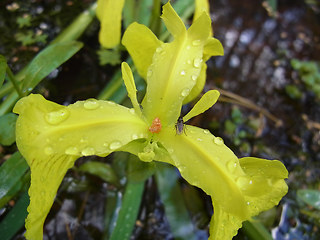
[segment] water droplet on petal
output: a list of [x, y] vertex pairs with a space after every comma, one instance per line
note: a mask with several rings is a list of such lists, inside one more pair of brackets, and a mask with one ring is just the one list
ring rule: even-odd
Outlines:
[[45, 147], [44, 152], [46, 153], [44, 154], [51, 155], [53, 154], [53, 148], [51, 147]]
[[237, 163], [235, 161], [231, 160], [227, 163], [227, 168], [232, 174], [234, 172], [237, 166]]
[[191, 60], [187, 60], [187, 63], [190, 64], [192, 63]]
[[65, 108], [60, 110], [47, 113], [45, 116], [46, 121], [50, 124], [55, 125], [60, 123], [67, 119], [69, 115], [69, 111]]
[[201, 66], [202, 60], [201, 58], [195, 58], [193, 64], [195, 68], [199, 68]]
[[186, 88], [182, 90], [181, 95], [184, 97], [188, 96], [190, 92], [190, 89], [188, 88]]
[[70, 155], [79, 155], [79, 151], [77, 147], [70, 147], [65, 150], [65, 154]]
[[191, 78], [193, 81], [196, 81], [198, 77], [197, 75], [192, 75]]
[[121, 147], [121, 143], [119, 141], [115, 141], [111, 143], [110, 142], [109, 148], [110, 150], [114, 150], [120, 147]]
[[203, 131], [205, 134], [209, 134], [209, 130], [208, 129], [204, 129]]
[[189, 49], [191, 48], [189, 44], [186, 48], [187, 50], [191, 50]]
[[194, 40], [193, 42], [192, 40], [192, 45], [195, 46], [199, 46], [201, 44], [201, 40]]
[[220, 137], [215, 137], [213, 140], [215, 144], [219, 145], [223, 145], [224, 143], [223, 139]]
[[85, 101], [84, 104], [84, 108], [88, 110], [93, 110], [98, 108], [100, 104], [99, 103], [97, 100], [93, 99], [89, 99]]
[[200, 142], [204, 140], [200, 138], [197, 138], [197, 142], [198, 141]]
[[185, 75], [186, 75], [185, 69], [184, 71], [183, 69], [180, 73], [180, 75], [184, 76]]
[[84, 156], [88, 156], [96, 154], [95, 153], [95, 149], [91, 147], [88, 147], [84, 149], [81, 151], [81, 154]]
[[148, 78], [152, 76], [153, 73], [152, 70], [148, 70], [147, 72], [147, 76]]
[[250, 204], [249, 200], [246, 204], [249, 205], [250, 205]]
[[132, 108], [128, 111], [133, 114], [135, 113], [135, 110]]
[[138, 135], [134, 134], [132, 136], [132, 140], [135, 140], [139, 138]]
[[167, 149], [170, 154], [171, 154], [175, 151], [171, 148], [169, 148]]
[[158, 53], [162, 52], [163, 48], [162, 50], [162, 47], [158, 47], [157, 49], [156, 47], [156, 52]]

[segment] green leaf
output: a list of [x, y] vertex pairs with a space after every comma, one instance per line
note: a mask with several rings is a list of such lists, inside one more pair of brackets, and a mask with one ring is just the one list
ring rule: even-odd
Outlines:
[[97, 52], [99, 59], [99, 63], [100, 65], [104, 65], [109, 64], [113, 66], [118, 64], [121, 62], [119, 49], [115, 48], [116, 49], [101, 49], [97, 51]]
[[19, 152], [16, 152], [0, 166], [0, 177], [1, 181], [0, 190], [0, 208], [4, 206], [11, 198], [12, 197], [11, 192], [16, 186], [22, 182], [23, 182], [22, 178], [24, 174], [27, 170], [28, 166], [26, 162]]
[[17, 17], [16, 21], [19, 26], [19, 28], [27, 27], [31, 26], [31, 16], [29, 14], [25, 14], [21, 17]]
[[129, 239], [135, 224], [138, 214], [141, 202], [143, 192], [144, 188], [144, 182], [133, 183], [129, 181], [126, 187], [124, 194], [122, 203], [118, 217], [114, 228], [111, 235], [110, 240], [120, 240], [118, 239], [124, 240]]
[[42, 80], [54, 70], [65, 62], [81, 49], [83, 45], [81, 42], [75, 41], [71, 41], [67, 42], [57, 43], [51, 45], [39, 53], [32, 61], [28, 67], [23, 84], [23, 90], [29, 92]]
[[1, 125], [0, 132], [0, 144], [7, 146], [8, 146], [14, 143], [15, 141], [15, 126], [17, 117], [18, 116], [12, 113], [8, 113], [0, 117], [0, 127]]
[[264, 240], [271, 240], [273, 239], [271, 235], [268, 230], [264, 227], [264, 225], [257, 221], [253, 221], [245, 221], [243, 224], [243, 229], [246, 234], [247, 237], [251, 240], [257, 240], [255, 239]]
[[118, 178], [110, 165], [105, 163], [93, 161], [92, 161], [82, 164], [78, 169], [81, 171], [86, 172], [99, 177], [105, 181], [111, 183], [117, 184], [118, 182]]
[[6, 74], [7, 65], [6, 58], [2, 55], [0, 55], [0, 87], [1, 87], [4, 81]]
[[297, 191], [297, 193], [298, 197], [306, 203], [319, 210], [320, 210], [320, 191], [316, 190], [308, 189], [301, 189]]
[[17, 202], [13, 208], [5, 217], [2, 221], [1, 220], [0, 227], [1, 239], [4, 240], [9, 240], [23, 227], [25, 219], [27, 215], [27, 207], [29, 204], [29, 197], [27, 192], [25, 192]]
[[194, 232], [194, 228], [191, 219], [187, 210], [179, 184], [177, 172], [175, 169], [167, 164], [158, 163], [157, 166], [156, 178], [159, 191], [161, 199], [164, 204], [166, 216], [169, 222], [174, 239], [189, 240], [195, 239]]

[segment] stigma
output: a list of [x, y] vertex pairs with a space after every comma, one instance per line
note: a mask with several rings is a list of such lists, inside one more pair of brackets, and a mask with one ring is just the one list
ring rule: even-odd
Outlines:
[[151, 126], [147, 129], [152, 133], [158, 133], [160, 132], [162, 127], [160, 119], [157, 116], [152, 122]]

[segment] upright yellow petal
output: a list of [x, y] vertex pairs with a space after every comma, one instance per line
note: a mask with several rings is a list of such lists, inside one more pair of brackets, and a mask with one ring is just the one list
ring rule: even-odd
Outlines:
[[147, 71], [152, 62], [152, 58], [157, 48], [161, 46], [162, 42], [153, 34], [151, 30], [144, 25], [135, 22], [130, 25], [126, 30], [124, 34], [122, 39], [122, 43], [127, 49], [129, 53], [133, 60], [139, 74], [146, 80], [147, 78]]
[[145, 114], [149, 122], [158, 117], [164, 126], [174, 123], [177, 119], [179, 115], [183, 100], [187, 97], [195, 84], [196, 80], [200, 74], [201, 68], [203, 48], [205, 43], [209, 36], [210, 24], [210, 20], [207, 15], [203, 14], [187, 31], [181, 21], [177, 16], [169, 3], [164, 6], [162, 19], [163, 18], [170, 32], [175, 36], [180, 36], [175, 38], [173, 42], [164, 44], [155, 52], [152, 63], [149, 68], [147, 75], [148, 82], [146, 94], [142, 103]]
[[105, 156], [111, 152], [119, 149], [131, 141], [140, 138], [146, 138], [148, 135], [146, 123], [132, 110], [111, 102], [91, 99], [91, 100], [77, 102], [68, 106], [63, 106], [46, 100], [40, 95], [32, 94], [23, 98], [15, 105], [14, 112], [19, 114], [16, 126], [16, 140], [18, 148], [27, 161], [31, 169], [31, 186], [29, 191], [30, 199], [30, 204], [28, 208], [29, 214], [26, 221], [26, 238], [34, 240], [42, 239], [42, 230], [45, 219], [51, 207], [58, 188], [67, 170], [72, 167], [76, 159], [82, 156], [96, 155]]
[[128, 94], [136, 113], [140, 116], [142, 115], [141, 113], [140, 106], [137, 100], [137, 96], [136, 93], [137, 91], [133, 76], [132, 72], [129, 65], [125, 62], [123, 62], [121, 66], [122, 73], [122, 77], [124, 81]]
[[207, 0], [195, 0], [195, 12], [193, 17], [193, 21], [194, 21], [198, 18], [199, 18], [202, 13], [205, 12], [209, 15], [210, 11], [209, 1]]
[[99, 41], [102, 46], [106, 48], [112, 48], [116, 46], [120, 43], [121, 31], [121, 27], [122, 11], [124, 4], [124, 0], [98, 0], [97, 10], [97, 16], [100, 20], [101, 24], [99, 35]]

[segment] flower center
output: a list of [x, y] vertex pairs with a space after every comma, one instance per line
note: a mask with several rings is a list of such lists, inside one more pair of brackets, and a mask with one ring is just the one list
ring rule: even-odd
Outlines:
[[148, 130], [152, 133], [158, 133], [160, 132], [162, 127], [160, 119], [157, 116], [152, 122], [152, 123]]

